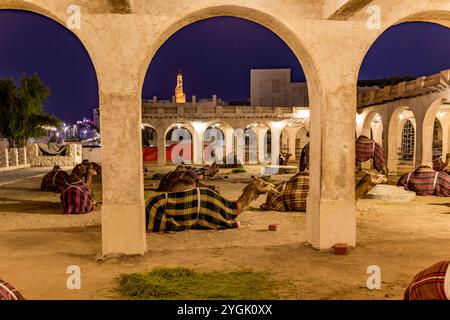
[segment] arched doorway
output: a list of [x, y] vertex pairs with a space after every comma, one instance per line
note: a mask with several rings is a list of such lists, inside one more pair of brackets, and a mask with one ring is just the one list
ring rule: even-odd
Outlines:
[[148, 125], [144, 124], [142, 126], [142, 134], [143, 156], [143, 161], [146, 162], [154, 162], [158, 160], [158, 139], [156, 130], [152, 127]]
[[404, 122], [401, 134], [401, 144], [399, 150], [399, 165], [405, 165], [412, 166], [414, 165], [415, 149], [415, 141], [416, 143], [415, 134], [415, 129], [414, 125], [412, 121], [407, 118]]
[[222, 123], [214, 123], [205, 130], [204, 139], [204, 153], [203, 158], [206, 163], [213, 163], [211, 162], [221, 163], [224, 161], [225, 153], [225, 134], [221, 127], [222, 127]]
[[166, 151], [166, 162], [170, 164], [192, 163], [193, 159], [193, 136], [191, 132], [185, 125], [181, 124], [176, 124], [167, 130], [165, 137]]

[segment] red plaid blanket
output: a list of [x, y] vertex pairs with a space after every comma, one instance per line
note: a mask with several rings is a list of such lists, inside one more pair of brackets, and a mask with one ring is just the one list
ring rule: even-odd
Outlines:
[[374, 160], [373, 161], [374, 166], [377, 171], [381, 171], [385, 168], [386, 164], [386, 159], [384, 149], [381, 145], [373, 141], [361, 141], [359, 138], [356, 142], [356, 161], [361, 162], [365, 162], [370, 160]]
[[450, 176], [444, 172], [436, 172], [429, 168], [425, 167], [420, 167], [415, 171], [404, 175], [398, 180], [397, 186], [403, 187], [407, 190], [414, 191], [419, 196], [433, 196], [431, 195], [446, 197], [450, 196]]
[[94, 199], [93, 194], [91, 190], [88, 185], [81, 181], [80, 181], [67, 185], [64, 191], [62, 192], [60, 197], [63, 208], [65, 214], [84, 214], [88, 213], [92, 211], [94, 207]]
[[268, 193], [266, 203], [260, 207], [266, 210], [279, 211], [299, 211], [306, 212], [306, 207], [309, 190], [309, 175], [304, 173], [299, 173], [288, 181], [278, 186], [276, 190]]
[[416, 275], [411, 283], [405, 291], [404, 300], [450, 300], [450, 271], [449, 267], [450, 261], [442, 261], [422, 271]]
[[25, 299], [20, 293], [20, 292], [7, 282], [0, 279], [0, 300], [25, 300]]

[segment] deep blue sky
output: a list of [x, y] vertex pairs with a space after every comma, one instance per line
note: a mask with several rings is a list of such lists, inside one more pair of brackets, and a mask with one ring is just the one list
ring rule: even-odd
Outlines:
[[[181, 68], [185, 78], [185, 90], [189, 98], [193, 93], [199, 98], [208, 98], [214, 93], [227, 100], [246, 100], [249, 95], [249, 77], [251, 68], [293, 68], [293, 81], [304, 81], [304, 76], [300, 64], [285, 43], [269, 30], [252, 22], [235, 18], [221, 17], [201, 21], [183, 28], [172, 36], [160, 49], [151, 63], [144, 87], [143, 96], [149, 97], [156, 95], [162, 98], [169, 98], [173, 95], [176, 73]], [[17, 80], [24, 73], [31, 75], [37, 72], [52, 91], [52, 96], [46, 104], [46, 111], [54, 113], [63, 120], [73, 122], [83, 117], [91, 117], [91, 110], [98, 105], [98, 88], [94, 68], [86, 51], [76, 37], [61, 25], [45, 17], [28, 12], [20, 11], [0, 10], [0, 78], [13, 77]], [[391, 28], [377, 41], [368, 54], [361, 69], [360, 80], [375, 79], [393, 76], [415, 76], [431, 74], [450, 67], [450, 29], [429, 23], [408, 23]]]

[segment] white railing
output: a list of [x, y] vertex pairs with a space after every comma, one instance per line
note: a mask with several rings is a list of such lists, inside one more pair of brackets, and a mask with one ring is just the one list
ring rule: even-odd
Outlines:
[[27, 150], [24, 146], [23, 148], [0, 149], [0, 171], [3, 171], [16, 169], [30, 167], [31, 165], [28, 158], [27, 154]]

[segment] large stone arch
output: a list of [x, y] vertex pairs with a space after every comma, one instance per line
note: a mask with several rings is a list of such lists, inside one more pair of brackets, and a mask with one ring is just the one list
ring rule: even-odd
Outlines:
[[182, 17], [171, 23], [157, 35], [139, 69], [139, 92], [142, 93], [145, 77], [149, 66], [153, 58], [161, 46], [175, 33], [184, 27], [196, 22], [210, 18], [224, 16], [230, 16], [245, 19], [259, 24], [269, 29], [279, 36], [289, 47], [296, 56], [303, 68], [308, 85], [308, 94], [313, 89], [309, 86], [313, 86], [318, 90], [318, 81], [316, 68], [311, 56], [296, 33], [289, 28], [286, 24], [270, 13], [264, 12], [259, 8], [252, 8], [251, 6], [231, 5], [212, 5], [208, 4], [203, 8], [190, 12], [186, 12]]
[[[383, 145], [383, 139], [384, 123], [381, 115], [378, 111], [374, 110], [372, 110], [366, 115], [362, 128], [361, 135], [364, 135], [370, 138], [372, 137], [374, 141], [380, 144], [381, 145]], [[374, 123], [373, 123], [375, 119], [378, 123], [375, 128]]]

